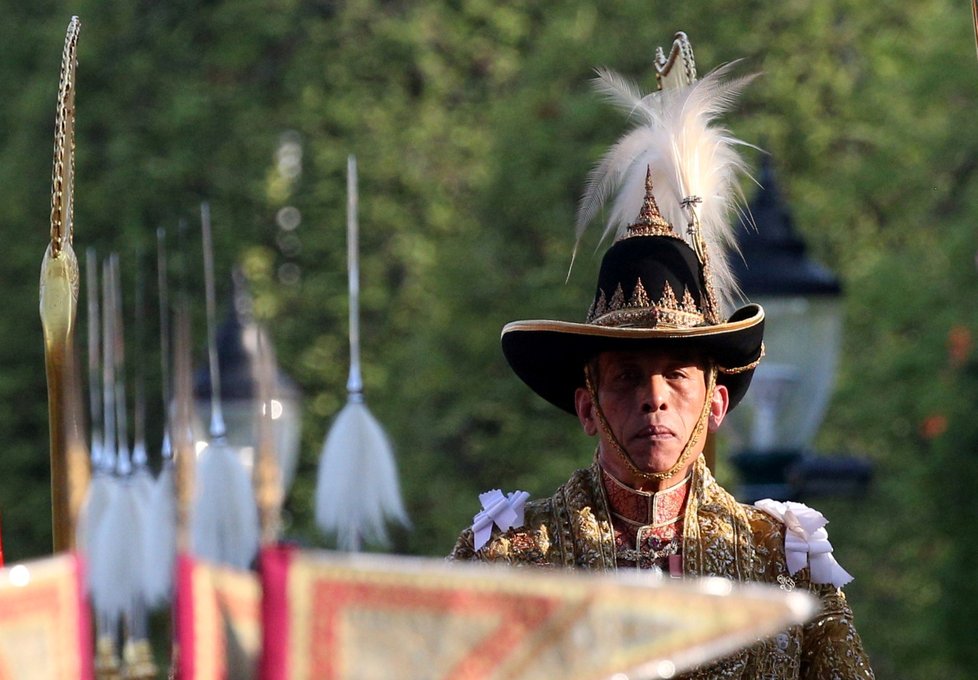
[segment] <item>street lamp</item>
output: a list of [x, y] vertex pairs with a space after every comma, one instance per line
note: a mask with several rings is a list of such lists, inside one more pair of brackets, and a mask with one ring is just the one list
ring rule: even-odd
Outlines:
[[[236, 449], [246, 470], [250, 473], [253, 467], [258, 435], [256, 415], [259, 396], [258, 378], [259, 373], [258, 336], [262, 333], [262, 346], [272, 348], [267, 335], [253, 320], [251, 295], [247, 292], [243, 275], [236, 271], [233, 275], [234, 282], [232, 300], [227, 317], [217, 330], [217, 348], [220, 379], [220, 394], [228, 444]], [[295, 381], [278, 369], [270, 404], [276, 452], [281, 473], [283, 495], [290, 488], [297, 467], [301, 432], [301, 393]], [[196, 371], [194, 378], [195, 408], [202, 423], [210, 422], [211, 386], [209, 370], [206, 363]], [[206, 436], [199, 434], [196, 439], [206, 442]]]
[[841, 341], [842, 319], [842, 291], [839, 281], [831, 271], [807, 257], [805, 245], [795, 231], [792, 217], [780, 194], [769, 159], [765, 158], [761, 171], [761, 189], [749, 207], [757, 229], [739, 238], [742, 259], [734, 257], [733, 266], [745, 296], [765, 309], [765, 357], [754, 374], [752, 386], [741, 405], [730, 416], [730, 428], [742, 450], [731, 458], [743, 482], [736, 495], [748, 503], [763, 497], [788, 499], [818, 491], [840, 492], [846, 484], [864, 485], [870, 473], [867, 464], [850, 459], [816, 457], [808, 451], [824, 416], [833, 385]]

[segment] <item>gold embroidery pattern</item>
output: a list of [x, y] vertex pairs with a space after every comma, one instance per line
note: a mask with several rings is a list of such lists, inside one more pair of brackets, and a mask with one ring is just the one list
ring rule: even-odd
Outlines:
[[646, 531], [651, 527], [644, 527], [638, 530], [636, 541], [636, 548], [618, 547], [616, 554], [616, 558], [621, 561], [635, 564], [644, 569], [649, 569], [653, 568], [663, 570], [668, 569], [668, 558], [680, 554], [682, 542], [681, 537], [678, 533], [665, 542]]
[[556, 541], [556, 553], [559, 557], [559, 565], [570, 568], [575, 566], [573, 546], [574, 546], [574, 538], [571, 528], [570, 513], [563, 486], [553, 497], [554, 508], [553, 519], [554, 529], [553, 533]]
[[[783, 584], [790, 578], [799, 589], [806, 589], [819, 599], [823, 610], [814, 620], [803, 626], [794, 626], [729, 657], [678, 677], [685, 679], [794, 680], [805, 678], [875, 679], [853, 621], [852, 613], [841, 591], [830, 585], [811, 584], [807, 567], [792, 576], [786, 572], [783, 524], [753, 507], [739, 504], [714, 481], [701, 455], [694, 466], [683, 529], [683, 571], [686, 576], [722, 576], [736, 580]], [[472, 531], [467, 529], [460, 537], [449, 559], [471, 559], [543, 566], [565, 566], [601, 570], [616, 569], [615, 539], [599, 467], [594, 463], [589, 469], [579, 470], [549, 499], [527, 503], [525, 527], [503, 533], [496, 530], [489, 544], [477, 552], [472, 549]]]
[[740, 581], [755, 580], [748, 575], [752, 571], [750, 567], [753, 557], [750, 543], [751, 533], [743, 507], [716, 483], [701, 456], [693, 466], [692, 490], [688, 501], [684, 530], [688, 543], [696, 543], [696, 549], [684, 551], [684, 573], [692, 575], [718, 575]]
[[658, 302], [653, 305], [642, 282], [639, 278], [627, 302], [620, 283], [614, 292], [609, 303], [603, 290], [599, 290], [598, 297], [588, 312], [587, 323], [603, 326], [630, 326], [650, 328], [658, 327], [675, 329], [696, 327], [704, 324], [704, 316], [689, 290], [685, 289], [681, 302], [670, 284], [666, 282]]
[[614, 532], [604, 495], [597, 489], [600, 484], [599, 469], [596, 464], [589, 468], [577, 471], [568, 483], [563, 486], [563, 492], [568, 504], [568, 522], [574, 542], [569, 550], [574, 554], [573, 564], [578, 567], [601, 570], [615, 569], [614, 544]]

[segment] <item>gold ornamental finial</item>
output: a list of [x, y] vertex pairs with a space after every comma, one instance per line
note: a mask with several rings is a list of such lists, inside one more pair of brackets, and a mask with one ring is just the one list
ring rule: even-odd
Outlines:
[[637, 236], [676, 236], [671, 224], [662, 216], [654, 196], [651, 165], [647, 169], [645, 184], [645, 195], [642, 208], [636, 221], [628, 227], [625, 238]]
[[74, 15], [68, 24], [62, 59], [55, 124], [54, 155], [52, 178], [51, 225], [51, 249], [53, 257], [58, 257], [65, 243], [71, 246], [73, 239], [73, 203], [75, 124], [75, 92], [77, 61], [77, 47], [81, 21]]
[[697, 80], [697, 73], [691, 44], [686, 34], [680, 31], [676, 33], [668, 56], [661, 47], [657, 47], [654, 63], [658, 88], [662, 90], [678, 89], [691, 84]]

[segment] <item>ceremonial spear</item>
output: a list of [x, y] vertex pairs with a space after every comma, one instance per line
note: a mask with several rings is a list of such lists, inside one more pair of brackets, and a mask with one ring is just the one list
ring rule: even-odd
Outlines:
[[[105, 461], [102, 428], [102, 398], [100, 389], [101, 381], [100, 335], [99, 286], [98, 268], [96, 250], [92, 247], [87, 247], [86, 252], [87, 341], [90, 418], [91, 464], [95, 472], [106, 469]], [[89, 511], [93, 489], [89, 488], [89, 499], [86, 503], [86, 512]]]
[[201, 218], [204, 262], [208, 348], [211, 388], [210, 440], [206, 449], [202, 451], [197, 463], [197, 475], [199, 482], [192, 519], [194, 552], [201, 558], [247, 569], [257, 552], [259, 543], [258, 514], [251, 482], [237, 453], [228, 443], [221, 401], [221, 390], [215, 324], [215, 300], [212, 244], [209, 205], [205, 202], [201, 207]]
[[74, 360], [74, 334], [79, 286], [79, 267], [73, 248], [73, 212], [75, 81], [77, 60], [76, 55], [80, 21], [73, 16], [68, 26], [62, 59], [55, 130], [50, 227], [50, 242], [43, 257], [40, 276], [39, 308], [44, 338], [49, 411], [53, 545], [55, 552], [74, 548], [74, 529], [88, 480], [88, 456], [82, 434], [80, 385]]
[[[136, 535], [132, 537], [136, 542], [141, 564], [137, 580], [137, 588], [131, 597], [124, 655], [128, 678], [156, 678], [157, 672], [149, 641], [148, 621], [149, 591], [155, 585], [152, 574], [168, 569], [166, 562], [149, 562], [151, 555], [144, 549], [157, 527], [151, 523], [150, 511], [157, 485], [149, 466], [145, 427], [146, 416], [145, 373], [142, 361], [136, 361], [134, 366], [133, 445], [131, 452], [131, 475], [128, 482], [139, 512], [139, 524]], [[142, 348], [144, 344], [145, 306], [141, 249], [137, 249], [133, 307], [134, 319], [135, 347]], [[120, 342], [123, 335], [123, 327], [120, 320], [118, 331]], [[117, 312], [121, 317], [122, 306], [121, 292]], [[124, 372], [120, 371], [119, 382], [124, 385]], [[116, 286], [121, 291], [121, 282], [117, 277]]]
[[[97, 676], [101, 678], [116, 677], [120, 668], [115, 646], [115, 617], [109, 613], [103, 589], [95, 576], [101, 568], [100, 560], [113, 559], [96, 547], [96, 538], [101, 539], [100, 530], [110, 508], [116, 504], [117, 486], [113, 477], [114, 459], [114, 428], [109, 449], [103, 434], [103, 385], [100, 343], [100, 326], [102, 319], [99, 309], [99, 281], [97, 257], [94, 248], [86, 249], [86, 282], [88, 349], [88, 367], [91, 433], [91, 461], [93, 472], [77, 528], [77, 545], [87, 559], [87, 587], [94, 604], [95, 614]], [[106, 332], [110, 328], [106, 319]], [[99, 568], [93, 569], [94, 564], [99, 564]]]
[[[153, 484], [145, 459], [137, 464], [136, 455], [141, 433], [137, 434], [131, 450], [129, 446], [127, 412], [123, 302], [119, 255], [113, 254], [110, 258], [112, 273], [112, 294], [114, 322], [113, 335], [114, 339], [115, 383], [118, 441], [116, 474], [120, 501], [114, 509], [121, 514], [131, 515], [124, 523], [118, 524], [104, 545], [107, 553], [116, 555], [119, 564], [132, 571], [126, 575], [129, 591], [123, 612], [126, 622], [123, 654], [127, 677], [133, 680], [156, 677], [156, 668], [152, 660], [148, 638], [148, 619], [145, 596], [146, 571], [157, 566], [147, 563], [144, 552], [140, 548], [148, 529], [147, 522], [148, 503]], [[138, 433], [139, 406], [137, 402], [134, 419]], [[139, 327], [141, 311], [137, 311], [136, 323]], [[107, 526], [112, 519], [110, 511]]]
[[167, 264], [164, 229], [160, 227], [157, 231], [157, 267], [160, 333], [162, 395], [164, 420], [160, 473], [151, 492], [147, 525], [153, 530], [144, 533], [144, 549], [148, 565], [155, 565], [147, 571], [145, 589], [148, 604], [153, 607], [170, 599], [175, 553], [175, 528], [176, 516], [174, 478], [174, 466], [171, 427], [171, 400], [170, 344]]
[[347, 386], [348, 396], [347, 403], [337, 416], [323, 446], [316, 488], [316, 520], [319, 527], [329, 533], [335, 532], [341, 549], [354, 552], [360, 550], [362, 541], [387, 543], [385, 522], [391, 519], [407, 525], [408, 521], [401, 499], [393, 451], [384, 431], [365, 405], [360, 367], [359, 298], [358, 196], [356, 158], [351, 154], [348, 159], [348, 194], [347, 217], [349, 306], [350, 368]]
[[[155, 480], [149, 467], [148, 452], [146, 441], [146, 414], [145, 373], [143, 361], [135, 360], [133, 386], [134, 393], [133, 408], [133, 425], [132, 470], [134, 481], [143, 502], [147, 506], [155, 484]], [[137, 252], [136, 260], [134, 302], [134, 325], [135, 347], [142, 349], [144, 345], [145, 315], [144, 284], [141, 253]]]
[[111, 496], [115, 488], [111, 479], [114, 463], [111, 453], [107, 451], [103, 434], [102, 386], [100, 340], [99, 274], [95, 248], [89, 247], [86, 251], [86, 281], [88, 360], [88, 386], [90, 401], [91, 459], [92, 474], [77, 528], [77, 545], [88, 557], [91, 553], [95, 531], [103, 519], [105, 510], [112, 503]]

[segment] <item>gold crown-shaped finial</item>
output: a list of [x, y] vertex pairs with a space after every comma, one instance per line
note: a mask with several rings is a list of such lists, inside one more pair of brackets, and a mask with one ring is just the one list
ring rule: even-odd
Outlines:
[[654, 196], [651, 167], [650, 165], [647, 169], [645, 184], [645, 195], [643, 205], [636, 222], [628, 227], [626, 237], [641, 236], [676, 236], [671, 224], [663, 218]]

